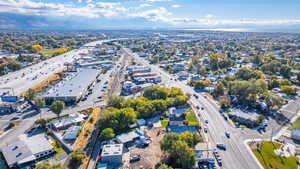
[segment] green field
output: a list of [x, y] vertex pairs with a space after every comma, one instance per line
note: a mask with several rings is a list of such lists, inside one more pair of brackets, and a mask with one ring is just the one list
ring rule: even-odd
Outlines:
[[263, 166], [266, 169], [297, 169], [297, 158], [295, 157], [288, 157], [288, 158], [277, 156], [279, 155], [275, 154], [274, 150], [280, 148], [280, 144], [278, 143], [272, 142], [274, 143], [268, 142], [263, 142], [263, 146], [262, 146], [260, 151], [257, 151], [257, 148], [253, 149], [254, 154]]
[[186, 117], [184, 118], [188, 121], [188, 125], [191, 126], [199, 126], [199, 123], [197, 118], [193, 110], [192, 109], [188, 109], [186, 112]]
[[300, 130], [300, 118], [296, 118], [298, 119], [292, 124], [294, 125], [288, 128], [289, 130], [296, 129]]

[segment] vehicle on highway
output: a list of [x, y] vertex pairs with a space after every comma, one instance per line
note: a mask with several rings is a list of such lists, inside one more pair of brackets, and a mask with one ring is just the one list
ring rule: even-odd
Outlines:
[[200, 109], [200, 107], [198, 106], [195, 107], [198, 109]]
[[205, 123], [208, 124], [208, 120], [205, 120]]
[[220, 149], [225, 151], [226, 149], [226, 148], [225, 144], [218, 143], [217, 145], [216, 143], [216, 147]]
[[226, 137], [229, 138], [230, 138], [230, 133], [226, 131], [225, 134]]
[[204, 130], [205, 134], [206, 133], [208, 132], [208, 128], [205, 127]]

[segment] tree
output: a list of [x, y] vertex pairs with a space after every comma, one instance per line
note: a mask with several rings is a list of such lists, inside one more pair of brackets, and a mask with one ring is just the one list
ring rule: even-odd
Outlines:
[[125, 104], [125, 98], [121, 96], [115, 96], [111, 97], [108, 101], [108, 103], [107, 103], [109, 107], [114, 107], [119, 109], [124, 108]]
[[62, 112], [65, 107], [65, 106], [64, 102], [60, 101], [56, 101], [52, 103], [50, 107], [50, 110], [54, 113], [59, 117], [61, 112]]
[[34, 99], [36, 95], [36, 91], [30, 88], [30, 89], [27, 90], [26, 95], [27, 99], [32, 100]]
[[202, 142], [202, 139], [199, 134], [195, 133], [187, 132], [183, 132], [185, 133], [181, 133], [179, 136], [182, 141], [186, 142], [189, 146], [190, 147], [195, 147], [197, 143], [198, 144], [201, 140]]
[[225, 97], [221, 97], [219, 100], [219, 102], [222, 108], [228, 108], [229, 107], [231, 103], [229, 98]]
[[47, 122], [47, 120], [43, 119], [37, 119], [35, 122], [35, 124], [39, 125], [43, 128], [46, 128]]
[[215, 97], [221, 96], [225, 94], [225, 87], [222, 82], [218, 82], [220, 83], [217, 83], [216, 87], [213, 91], [214, 98]]
[[35, 104], [39, 109], [44, 107], [45, 105], [45, 101], [39, 97], [35, 97], [34, 100], [35, 100]]
[[196, 160], [196, 156], [194, 151], [192, 147], [191, 149], [186, 142], [179, 140], [177, 141], [175, 141], [171, 149], [168, 150], [169, 156], [169, 161], [171, 161], [174, 168], [191, 169], [195, 164]]
[[64, 167], [59, 164], [53, 165], [49, 162], [45, 162], [41, 163], [37, 164], [38, 165], [34, 168], [37, 169], [68, 169]]
[[40, 45], [33, 45], [32, 48], [37, 54], [39, 52], [44, 48]]
[[21, 63], [15, 60], [10, 60], [9, 62], [8, 60], [7, 67], [7, 68], [13, 71], [15, 71], [21, 69], [22, 65]]
[[292, 71], [292, 67], [291, 67], [287, 65], [282, 65], [280, 69], [280, 73], [283, 77], [288, 78], [291, 76], [292, 72], [290, 71]]
[[102, 131], [100, 134], [100, 138], [101, 142], [103, 140], [108, 140], [114, 138], [115, 136], [114, 130], [111, 128], [107, 128], [103, 130]]
[[296, 87], [285, 85], [283, 86], [281, 86], [281, 92], [285, 93], [286, 95], [293, 96], [297, 95], [297, 91], [300, 90]]
[[165, 164], [161, 164], [163, 165], [160, 165], [158, 169], [173, 169], [173, 168]]
[[68, 165], [71, 169], [75, 169], [80, 167], [79, 166], [83, 163], [82, 162], [85, 157], [85, 154], [83, 152], [79, 151], [77, 151], [73, 152], [70, 156], [70, 158], [69, 165]]
[[166, 99], [168, 95], [168, 89], [157, 86], [151, 86], [153, 87], [149, 87], [144, 90], [144, 92], [143, 96], [151, 100], [160, 99]]

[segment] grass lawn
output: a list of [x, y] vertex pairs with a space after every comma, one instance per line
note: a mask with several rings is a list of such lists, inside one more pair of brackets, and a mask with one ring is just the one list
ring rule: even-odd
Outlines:
[[292, 124], [294, 125], [288, 128], [289, 130], [296, 129], [300, 130], [300, 118], [296, 118], [298, 119]]
[[56, 161], [57, 160], [59, 159], [56, 157], [58, 157], [64, 153], [65, 153], [64, 149], [62, 147], [55, 139], [50, 136], [48, 137], [51, 141], [51, 145], [55, 148], [54, 149], [56, 152], [55, 156], [53, 157]]
[[192, 109], [188, 109], [186, 112], [186, 117], [184, 118], [188, 121], [188, 125], [191, 126], [199, 126], [199, 123], [197, 118], [193, 110]]
[[288, 157], [290, 158], [281, 157], [276, 154], [275, 154], [274, 150], [280, 148], [280, 144], [279, 143], [263, 142], [263, 145], [260, 152], [258, 152], [256, 148], [252, 150], [257, 158], [263, 166], [266, 169], [297, 169], [297, 158], [295, 157]]
[[167, 127], [169, 122], [169, 118], [163, 118], [165, 119], [161, 120], [161, 123], [162, 127]]

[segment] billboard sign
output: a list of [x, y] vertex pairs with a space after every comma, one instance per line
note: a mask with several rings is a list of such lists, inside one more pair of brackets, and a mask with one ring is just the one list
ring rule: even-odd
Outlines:
[[1, 96], [1, 101], [6, 102], [16, 102], [17, 100], [17, 96]]

